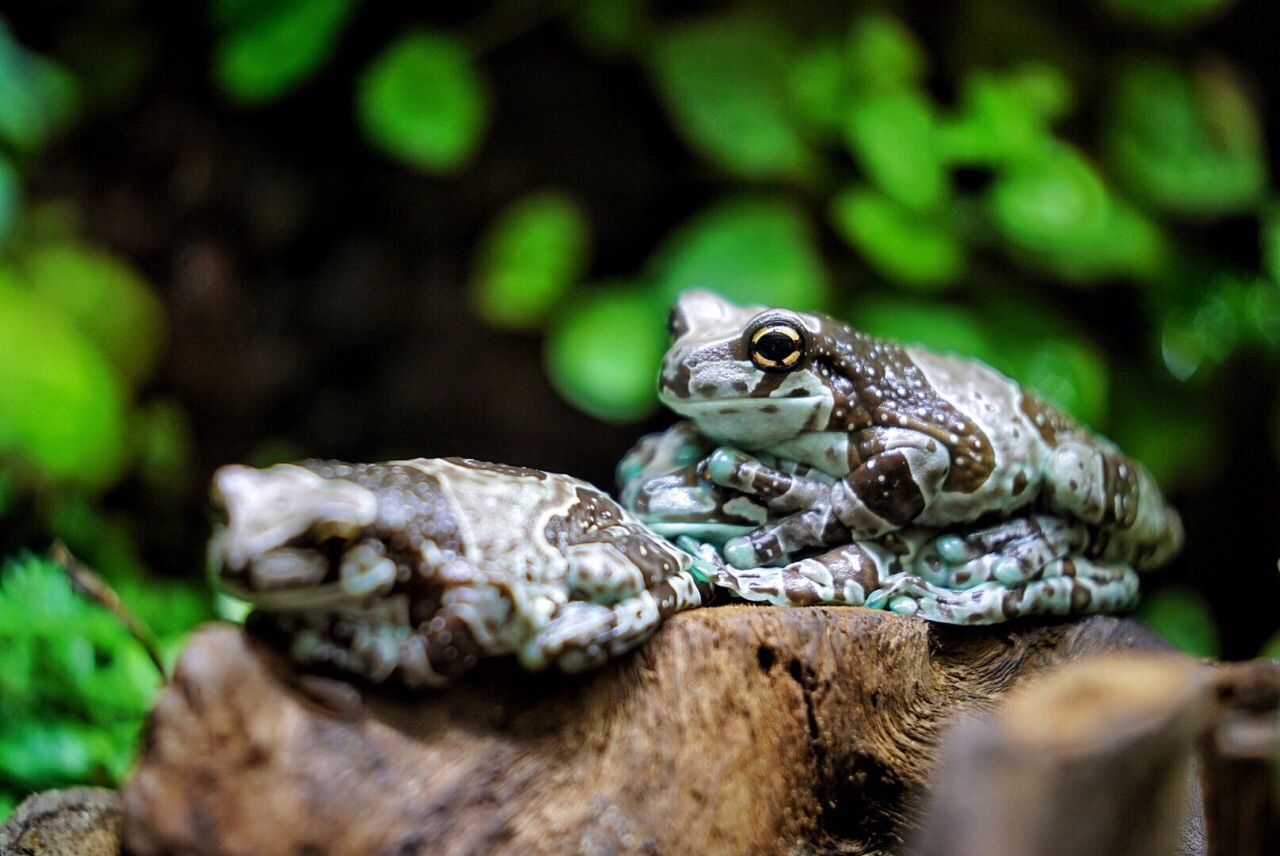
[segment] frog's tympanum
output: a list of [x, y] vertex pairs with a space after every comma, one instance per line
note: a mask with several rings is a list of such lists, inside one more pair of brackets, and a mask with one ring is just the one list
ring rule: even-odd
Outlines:
[[950, 622], [991, 622], [1025, 614], [1109, 611], [1131, 607], [1138, 597], [1136, 573], [1167, 561], [1181, 548], [1182, 526], [1146, 469], [1017, 383], [979, 362], [877, 339], [826, 316], [758, 306], [740, 307], [706, 291], [684, 292], [670, 315], [671, 345], [658, 380], [660, 400], [689, 421], [641, 441], [620, 466], [624, 504], [664, 535], [711, 543], [697, 551], [720, 566], [717, 582], [750, 599], [789, 605], [821, 602], [880, 605]]
[[223, 516], [210, 545], [210, 569], [217, 585], [252, 604], [275, 631], [287, 638], [293, 658], [305, 664], [323, 664], [377, 683], [389, 681], [412, 687], [439, 686], [472, 667], [482, 656], [514, 654], [525, 667], [537, 670], [552, 664], [571, 672], [590, 668], [641, 643], [670, 615], [703, 602], [690, 556], [660, 539], [595, 487], [563, 475], [458, 457], [369, 464], [311, 461], [259, 469], [228, 465], [216, 473], [212, 491]]

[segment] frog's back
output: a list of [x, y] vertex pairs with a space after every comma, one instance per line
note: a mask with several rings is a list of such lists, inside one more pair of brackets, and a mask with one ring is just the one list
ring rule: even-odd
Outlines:
[[968, 430], [981, 433], [978, 444], [990, 449], [992, 457], [990, 475], [972, 491], [943, 491], [919, 521], [929, 525], [945, 524], [991, 512], [1005, 513], [1030, 504], [1038, 495], [1044, 466], [1051, 445], [1025, 410], [1026, 395], [1017, 383], [983, 363], [951, 354], [943, 354], [916, 347], [908, 347], [905, 352], [923, 375], [936, 394], [967, 419]]

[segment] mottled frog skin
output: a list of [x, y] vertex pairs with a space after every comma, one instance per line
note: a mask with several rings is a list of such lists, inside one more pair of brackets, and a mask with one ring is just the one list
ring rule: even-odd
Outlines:
[[731, 303], [707, 291], [683, 293], [671, 314], [672, 344], [658, 380], [661, 400], [689, 421], [640, 444], [620, 466], [624, 504], [666, 536], [687, 535], [722, 547], [720, 583], [747, 597], [785, 604], [820, 602], [889, 604], [947, 622], [997, 621], [1023, 614], [1110, 611], [1127, 608], [1137, 600], [1135, 571], [1155, 567], [1175, 555], [1182, 543], [1181, 523], [1143, 467], [1018, 384], [980, 362], [876, 339], [826, 316]]
[[323, 664], [376, 683], [391, 682], [412, 688], [438, 687], [473, 667], [481, 657], [514, 654], [524, 666], [535, 671], [553, 664], [570, 673], [590, 668], [641, 643], [671, 614], [703, 603], [691, 557], [658, 537], [596, 487], [564, 475], [462, 458], [443, 458], [368, 464], [310, 461], [261, 469], [227, 465], [214, 474], [213, 495], [223, 517], [210, 543], [210, 571], [216, 585], [251, 604], [288, 642], [292, 656], [303, 664]]

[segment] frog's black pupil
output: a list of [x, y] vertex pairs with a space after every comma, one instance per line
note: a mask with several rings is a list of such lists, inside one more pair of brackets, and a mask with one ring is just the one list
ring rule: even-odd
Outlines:
[[770, 331], [761, 336], [755, 343], [756, 350], [760, 358], [775, 363], [781, 363], [797, 350], [799, 344], [795, 339], [780, 331]]

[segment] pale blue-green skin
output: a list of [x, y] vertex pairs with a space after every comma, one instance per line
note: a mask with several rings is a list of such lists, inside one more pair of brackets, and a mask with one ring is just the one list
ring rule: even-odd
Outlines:
[[[1096, 562], [1079, 554], [1087, 536], [1077, 527], [1048, 515], [1032, 515], [987, 527], [910, 527], [888, 536], [847, 545], [876, 566], [878, 582], [874, 588], [826, 583], [818, 602], [884, 609], [946, 623], [973, 624], [997, 623], [1022, 615], [1125, 611], [1135, 607], [1138, 597], [1138, 574], [1123, 564]], [[695, 565], [719, 586], [740, 597], [785, 606], [797, 605], [795, 584], [803, 574], [806, 584], [823, 577], [824, 569], [814, 558], [780, 562], [774, 567], [738, 569], [725, 562], [721, 552], [727, 541], [750, 531], [768, 518], [768, 511], [750, 496], [735, 495], [705, 478], [689, 478], [712, 446], [690, 422], [680, 422], [664, 433], [644, 436], [622, 461], [618, 470], [622, 503], [657, 532], [674, 540], [697, 558]], [[1024, 525], [1038, 526], [1039, 534], [1026, 535], [1017, 531]], [[802, 592], [807, 601], [813, 591], [806, 586]], [[786, 468], [794, 463], [770, 461]]]
[[323, 664], [377, 683], [399, 683], [412, 688], [442, 686], [484, 656], [514, 656], [530, 671], [556, 666], [569, 673], [591, 668], [640, 644], [672, 613], [701, 605], [704, 585], [689, 556], [652, 533], [597, 488], [564, 475], [461, 458], [418, 459], [374, 464], [310, 461], [261, 469], [227, 466], [215, 473], [213, 493], [226, 513], [209, 546], [210, 572], [216, 585], [255, 606], [287, 639], [292, 657], [305, 664]]
[[[912, 525], [943, 528], [978, 520], [1045, 512], [1091, 526], [1089, 555], [1143, 569], [1158, 567], [1178, 552], [1182, 541], [1181, 522], [1147, 471], [1111, 444], [982, 362], [870, 337], [828, 316], [757, 306], [738, 306], [708, 291], [683, 292], [670, 315], [674, 342], [664, 358], [658, 386], [660, 399], [719, 447], [706, 461], [709, 478], [721, 485], [758, 496], [758, 475], [769, 481], [768, 461], [786, 461], [790, 497], [773, 492], [767, 507], [792, 511], [726, 546], [725, 558], [742, 568], [811, 546], [832, 545], [830, 525], [834, 519], [856, 540], [870, 539]], [[785, 330], [801, 347], [783, 362], [771, 363], [753, 345], [766, 330]]]
[[[674, 344], [665, 358], [659, 386], [661, 400], [689, 420], [641, 441], [619, 466], [623, 504], [657, 532], [682, 541], [722, 585], [747, 598], [788, 605], [818, 602], [866, 604], [961, 623], [1002, 621], [1019, 615], [1120, 611], [1137, 603], [1137, 568], [1156, 567], [1178, 551], [1182, 536], [1180, 522], [1142, 466], [982, 363], [868, 338], [825, 316], [734, 305], [709, 292], [686, 292], [673, 310]], [[808, 346], [799, 359], [765, 368], [752, 350], [753, 336], [780, 323]], [[871, 500], [910, 495], [885, 477], [903, 478], [903, 461], [910, 464], [907, 487], [918, 488], [924, 507], [897, 521], [881, 515]]]

